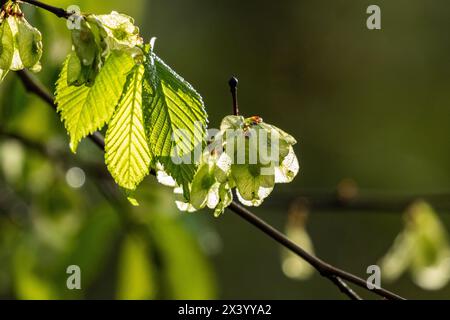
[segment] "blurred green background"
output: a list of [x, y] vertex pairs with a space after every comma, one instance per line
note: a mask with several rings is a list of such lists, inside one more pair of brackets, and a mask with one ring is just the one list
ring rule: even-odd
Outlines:
[[[240, 111], [249, 116], [256, 115], [294, 135], [299, 141], [296, 151], [301, 163], [301, 173], [292, 185], [278, 186], [270, 200], [254, 211], [279, 229], [284, 229], [288, 219], [289, 199], [294, 199], [307, 189], [309, 193], [334, 192], [342, 179], [352, 179], [359, 186], [361, 195], [377, 196], [379, 207], [371, 211], [312, 209], [306, 226], [317, 255], [329, 262], [365, 278], [367, 266], [375, 264], [383, 257], [404, 227], [403, 208], [383, 210], [385, 196], [438, 194], [440, 201], [435, 209], [445, 229], [450, 229], [450, 145], [450, 43], [448, 39], [450, 4], [443, 0], [428, 2], [419, 0], [375, 1], [382, 11], [382, 30], [372, 32], [366, 28], [366, 8], [374, 2], [355, 0], [281, 1], [135, 0], [127, 1], [47, 0], [49, 4], [65, 7], [77, 3], [85, 12], [106, 13], [115, 10], [134, 16], [146, 40], [157, 36], [156, 52], [203, 95], [210, 117], [210, 127], [217, 127], [223, 117], [232, 112], [227, 81], [232, 74], [240, 77]], [[112, 185], [103, 164], [103, 155], [87, 140], [76, 156], [69, 153], [68, 142], [63, 126], [52, 109], [26, 93], [17, 77], [10, 74], [0, 88], [0, 297], [10, 299], [101, 299], [105, 298], [134, 299], [340, 299], [344, 298], [335, 287], [318, 275], [299, 281], [283, 274], [281, 249], [278, 245], [230, 212], [218, 220], [209, 212], [188, 215], [177, 213], [170, 190], [156, 184], [152, 176], [146, 180], [138, 196], [142, 206], [132, 209]], [[27, 16], [44, 34], [43, 70], [37, 77], [53, 90], [61, 63], [70, 49], [70, 38], [64, 22], [47, 13], [28, 8]], [[394, 282], [381, 282], [384, 286], [409, 298], [450, 299], [450, 286], [443, 280], [440, 290], [423, 290], [407, 272]], [[66, 287], [66, 267], [74, 263], [82, 268], [82, 291], [69, 291]], [[441, 272], [450, 277], [450, 267]]]

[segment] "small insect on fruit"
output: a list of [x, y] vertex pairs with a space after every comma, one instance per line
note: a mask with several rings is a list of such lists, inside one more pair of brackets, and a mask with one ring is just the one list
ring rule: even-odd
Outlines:
[[253, 125], [257, 125], [263, 122], [263, 119], [261, 117], [257, 116], [253, 116], [248, 119], [251, 124]]

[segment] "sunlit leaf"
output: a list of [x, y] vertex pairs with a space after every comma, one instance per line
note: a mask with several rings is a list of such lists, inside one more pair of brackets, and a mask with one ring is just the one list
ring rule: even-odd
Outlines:
[[71, 139], [71, 149], [75, 153], [81, 139], [102, 128], [111, 118], [122, 94], [123, 88], [127, 78], [128, 73], [134, 65], [134, 61], [128, 54], [115, 53], [111, 54], [92, 87], [81, 86], [81, 87], [69, 86], [67, 76], [69, 59], [66, 60], [63, 69], [57, 82], [56, 97], [56, 102], [63, 121]]
[[109, 125], [105, 141], [105, 160], [109, 170], [118, 185], [129, 190], [134, 190], [139, 183], [149, 174], [149, 169], [151, 161], [151, 156], [144, 126], [142, 95], [142, 82], [144, 71], [143, 65], [138, 65], [129, 76], [125, 88], [124, 92], [117, 109]]
[[[185, 186], [185, 192], [195, 173], [195, 164], [196, 160], [193, 155], [194, 149], [203, 146], [206, 134], [207, 116], [201, 96], [197, 93], [193, 87], [177, 74], [158, 57], [153, 52], [149, 52], [146, 58], [146, 68], [144, 86], [144, 99], [146, 119], [149, 141], [152, 152], [160, 163], [164, 166], [164, 170], [181, 185]], [[186, 158], [188, 163], [174, 163], [173, 158], [181, 159]]]

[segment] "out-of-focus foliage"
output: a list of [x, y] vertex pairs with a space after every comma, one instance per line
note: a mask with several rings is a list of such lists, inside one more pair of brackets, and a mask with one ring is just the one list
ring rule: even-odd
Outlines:
[[405, 228], [403, 232], [398, 235], [392, 247], [380, 263], [384, 281], [394, 281], [406, 271], [410, 271], [413, 281], [419, 286], [428, 290], [437, 290], [445, 287], [450, 279], [450, 248], [448, 240], [448, 233], [437, 215], [427, 203], [420, 201], [411, 206], [405, 214]]
[[156, 288], [155, 284], [156, 278], [154, 274], [154, 267], [150, 258], [150, 249], [146, 241], [137, 235], [130, 234], [123, 242], [119, 258], [120, 263], [119, 268], [119, 275], [117, 293], [117, 298], [134, 300], [139, 299], [150, 299], [156, 297]]
[[[203, 227], [198, 224], [196, 232], [192, 232], [192, 224], [197, 225], [191, 218], [178, 215], [169, 191], [159, 187], [149, 179], [142, 188], [143, 200], [139, 209], [131, 208], [114, 185], [103, 164], [103, 154], [88, 142], [80, 146], [77, 157], [68, 154], [64, 129], [54, 111], [38, 99], [26, 93], [17, 78], [11, 73], [0, 88], [0, 298], [36, 299], [113, 298], [127, 299], [185, 298], [217, 298], [215, 277], [207, 253], [202, 248], [199, 236]], [[30, 23], [37, 26], [46, 35], [43, 39], [45, 49], [42, 57], [43, 69], [38, 77], [52, 90], [66, 53], [70, 52], [70, 31], [60, 26], [65, 23], [46, 13], [27, 6], [23, 9]], [[139, 16], [141, 1], [135, 1], [133, 6], [124, 6], [122, 1], [94, 2], [81, 0], [76, 3], [84, 10], [94, 12], [109, 12], [112, 8]], [[82, 290], [68, 290], [66, 286], [69, 265], [80, 265]], [[59, 1], [61, 7], [73, 5], [73, 1]]]
[[[117, 292], [116, 298], [124, 299], [179, 298], [215, 298], [214, 276], [195, 236], [186, 229], [186, 225], [178, 216], [174, 205], [167, 206], [167, 191], [150, 191], [145, 195], [153, 200], [144, 203], [139, 212], [133, 212], [128, 203], [113, 201], [109, 204], [102, 199], [102, 192], [108, 197], [120, 197], [120, 194], [109, 190], [111, 182], [90, 178], [82, 189], [73, 190], [65, 182], [64, 175], [66, 171], [64, 163], [51, 163], [58, 160], [44, 158], [39, 152], [26, 150], [14, 140], [7, 140], [1, 144], [0, 162], [3, 166], [1, 184], [5, 196], [0, 203], [1, 207], [0, 224], [2, 266], [0, 270], [0, 296], [13, 297], [24, 299], [45, 299], [110, 297], [112, 292]], [[69, 291], [66, 286], [66, 268], [71, 265], [79, 265], [82, 271], [82, 291]], [[110, 292], [96, 292], [96, 288], [105, 285], [112, 288]], [[13, 171], [5, 170], [5, 164], [9, 164], [14, 159]], [[36, 180], [41, 180], [39, 188]]]
[[[308, 211], [304, 204], [300, 202], [293, 204], [289, 212], [288, 219], [286, 226], [285, 233], [287, 237], [310, 254], [314, 255], [314, 247], [311, 239], [306, 229], [306, 225], [308, 217]], [[308, 280], [314, 274], [315, 270], [309, 263], [299, 257], [291, 251], [283, 248], [281, 253], [282, 259], [282, 270], [287, 277], [297, 280]]]

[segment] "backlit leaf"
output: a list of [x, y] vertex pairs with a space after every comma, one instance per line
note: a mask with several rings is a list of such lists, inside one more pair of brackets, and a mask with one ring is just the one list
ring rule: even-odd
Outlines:
[[128, 55], [115, 52], [110, 55], [92, 87], [83, 86], [79, 87], [73, 86], [69, 86], [67, 76], [69, 59], [67, 59], [57, 83], [56, 96], [56, 102], [63, 121], [71, 139], [71, 148], [73, 152], [76, 152], [80, 140], [100, 129], [111, 119], [122, 93], [127, 76], [134, 64], [134, 60]]
[[147, 143], [142, 106], [142, 81], [144, 73], [144, 65], [139, 65], [134, 68], [133, 72], [129, 75], [124, 92], [116, 112], [112, 119], [107, 132], [105, 142], [105, 159], [109, 170], [116, 182], [122, 187], [129, 190], [134, 190], [139, 183], [148, 175], [151, 161], [150, 147]]
[[[193, 87], [177, 74], [151, 51], [147, 56], [145, 65], [144, 98], [146, 121], [150, 146], [153, 154], [164, 167], [165, 171], [176, 180], [179, 185], [183, 185], [187, 190], [187, 185], [192, 179], [195, 173], [195, 164], [196, 160], [193, 155], [195, 148], [203, 145], [206, 134], [207, 116], [201, 96], [197, 93]], [[173, 162], [174, 156], [178, 159], [187, 159], [187, 163]]]

